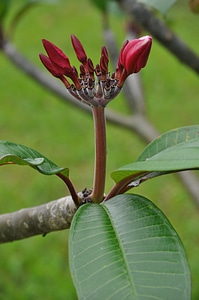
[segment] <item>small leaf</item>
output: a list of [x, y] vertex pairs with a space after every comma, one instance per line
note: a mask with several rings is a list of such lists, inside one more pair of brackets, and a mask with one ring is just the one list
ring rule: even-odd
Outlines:
[[164, 16], [167, 12], [176, 1], [177, 0], [137, 0], [138, 2], [148, 5], [148, 6], [153, 8], [157, 10], [163, 14]]
[[137, 195], [129, 194], [124, 194], [115, 197], [104, 203], [100, 204], [90, 204], [84, 205], [79, 208], [72, 221], [69, 239], [69, 260], [71, 272], [78, 295], [78, 299], [96, 300], [107, 299], [113, 300], [116, 299], [150, 299], [189, 300], [191, 287], [189, 269], [184, 249], [179, 237], [165, 216], [152, 202], [145, 198]]
[[0, 143], [0, 165], [11, 164], [24, 165], [28, 165], [33, 168], [37, 170], [41, 173], [47, 175], [51, 175], [59, 173], [61, 173], [68, 178], [69, 172], [70, 171], [66, 168], [60, 168], [55, 164], [44, 156], [35, 150], [31, 148], [27, 147], [23, 145], [1, 140]]
[[95, 6], [103, 12], [106, 11], [109, 1], [110, 0], [90, 0]]
[[0, 3], [0, 20], [1, 22], [6, 15], [9, 9], [9, 8], [11, 1], [9, 0], [1, 0]]
[[111, 173], [111, 175], [115, 182], [118, 182], [127, 177], [132, 175], [136, 180], [136, 174], [140, 175], [140, 171], [141, 172], [149, 173], [154, 171], [167, 172], [167, 173], [177, 171], [195, 169], [199, 169], [199, 126], [187, 126], [189, 127], [184, 127], [167, 132], [156, 139], [147, 146], [142, 153], [138, 158], [136, 162], [122, 167]]

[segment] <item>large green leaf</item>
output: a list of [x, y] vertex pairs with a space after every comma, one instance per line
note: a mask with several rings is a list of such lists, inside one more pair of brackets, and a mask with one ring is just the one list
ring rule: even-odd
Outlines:
[[113, 300], [132, 299], [162, 299], [175, 300], [177, 299], [186, 300], [190, 299], [190, 274], [185, 252], [179, 237], [165, 216], [152, 202], [145, 198], [137, 195], [129, 194], [124, 194], [115, 197], [104, 203], [100, 204], [87, 204], [80, 207], [72, 220], [69, 239], [69, 260], [72, 277], [76, 288], [79, 300], [94, 300], [108, 299]]
[[25, 146], [23, 145], [1, 140], [0, 143], [0, 165], [11, 164], [24, 165], [28, 165], [33, 168], [37, 170], [41, 173], [46, 175], [50, 175], [54, 174], [61, 173], [65, 176], [68, 177], [69, 171], [67, 168], [60, 168], [55, 164], [40, 153], [33, 149]]
[[133, 175], [136, 179], [136, 174], [143, 172], [149, 173], [154, 171], [167, 172], [167, 173], [176, 171], [192, 169], [199, 169], [199, 126], [187, 126], [189, 127], [184, 127], [167, 132], [156, 139], [147, 146], [142, 153], [138, 158], [136, 162], [124, 166], [118, 169], [111, 174], [112, 178], [117, 182], [127, 177]]

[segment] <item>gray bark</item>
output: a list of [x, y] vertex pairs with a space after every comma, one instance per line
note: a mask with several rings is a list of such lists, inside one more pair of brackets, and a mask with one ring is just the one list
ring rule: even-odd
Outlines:
[[0, 215], [0, 243], [9, 242], [26, 238], [37, 235], [45, 235], [50, 232], [55, 231], [61, 230], [69, 228], [73, 217], [76, 211], [76, 207], [70, 195], [47, 203], [39, 206], [28, 208], [22, 209], [18, 211], [12, 213], [4, 214]]

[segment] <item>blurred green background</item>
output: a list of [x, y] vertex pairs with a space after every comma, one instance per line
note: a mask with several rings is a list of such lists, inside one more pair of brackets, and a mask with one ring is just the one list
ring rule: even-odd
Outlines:
[[[0, 139], [21, 143], [36, 149], [61, 166], [66, 166], [70, 168], [71, 177], [78, 191], [92, 186], [94, 146], [93, 139], [93, 126], [91, 116], [65, 103], [34, 82], [9, 62], [1, 52], [0, 57]], [[0, 299], [22, 300], [27, 299], [76, 299], [75, 290], [72, 283], [68, 266], [67, 249], [68, 231], [50, 233], [45, 238], [40, 236], [0, 246]], [[60, 47], [70, 57], [73, 64], [78, 66], [70, 41], [70, 33], [76, 34], [85, 46], [88, 56], [92, 58], [95, 64], [99, 62], [100, 50], [103, 44], [102, 19], [99, 10], [91, 5], [91, 1], [79, 0], [62, 0], [56, 4], [36, 6], [27, 13], [15, 29], [13, 41], [18, 50], [35, 64], [44, 70], [38, 58], [38, 53], [44, 52], [41, 41], [42, 37], [48, 39]], [[197, 75], [183, 65], [166, 50], [154, 40], [150, 58], [147, 66], [141, 73], [146, 99], [146, 106], [149, 119], [160, 132], [164, 132], [173, 128], [188, 125], [198, 124], [199, 102], [198, 98], [199, 88]], [[198, 209], [177, 178], [173, 175], [158, 178], [148, 182], [132, 191], [142, 194], [155, 202], [167, 216], [179, 234], [184, 244], [188, 257], [192, 274], [193, 284], [193, 300], [199, 299], [199, 261], [198, 257], [199, 239], [199, 226]], [[0, 212], [5, 213], [26, 207], [38, 205], [61, 197], [67, 194], [65, 187], [55, 176], [43, 176], [31, 169], [14, 166], [5, 166], [0, 169], [1, 188]], [[133, 133], [115, 126], [108, 124], [107, 128], [108, 144], [108, 161], [107, 174], [113, 170], [123, 165], [134, 161], [145, 146], [144, 142]], [[177, 4], [170, 10], [166, 20], [173, 30], [194, 50], [198, 52], [199, 46], [198, 29], [199, 17], [189, 11], [187, 1], [179, 0]], [[111, 15], [110, 22], [119, 46], [123, 43], [125, 36], [125, 16], [119, 15]], [[126, 108], [122, 94], [112, 102], [109, 108], [126, 112]], [[23, 1], [13, 1], [12, 9], [7, 17], [5, 27], [19, 6]], [[108, 174], [106, 190], [112, 186], [112, 182]]]

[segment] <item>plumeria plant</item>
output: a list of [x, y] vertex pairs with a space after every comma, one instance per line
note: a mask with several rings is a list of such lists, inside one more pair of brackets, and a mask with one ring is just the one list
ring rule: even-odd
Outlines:
[[[77, 57], [81, 64], [79, 73], [71, 64], [68, 57], [54, 44], [44, 39], [43, 44], [48, 55], [40, 54], [41, 61], [51, 74], [61, 80], [70, 94], [77, 100], [89, 105], [93, 113], [95, 140], [95, 159], [93, 187], [78, 192], [69, 177], [69, 168], [61, 168], [41, 154], [34, 150], [25, 146], [4, 141], [0, 141], [0, 165], [10, 164], [28, 165], [41, 173], [48, 175], [56, 174], [66, 185], [70, 193], [69, 200], [63, 210], [70, 211], [70, 220], [63, 218], [64, 213], [60, 210], [61, 217], [70, 226], [69, 247], [69, 261], [72, 276], [77, 293], [79, 299], [181, 299], [188, 300], [191, 296], [191, 284], [189, 267], [184, 249], [180, 239], [176, 232], [166, 217], [154, 203], [142, 196], [128, 192], [146, 180], [159, 176], [183, 170], [199, 169], [199, 126], [187, 126], [167, 132], [156, 139], [146, 147], [135, 162], [124, 166], [112, 172], [111, 176], [115, 183], [110, 191], [105, 192], [106, 172], [106, 133], [105, 108], [120, 92], [126, 79], [130, 74], [139, 72], [146, 65], [152, 44], [152, 37], [146, 36], [125, 42], [120, 52], [116, 69], [111, 75], [108, 68], [109, 58], [107, 48], [102, 46], [100, 61], [96, 66], [88, 57], [80, 41], [73, 34], [71, 38], [73, 47]], [[43, 217], [39, 217], [39, 223], [37, 233], [44, 234], [52, 230], [44, 226]], [[33, 214], [23, 224], [25, 229], [32, 227]], [[7, 227], [12, 228], [12, 222], [7, 223]]]

